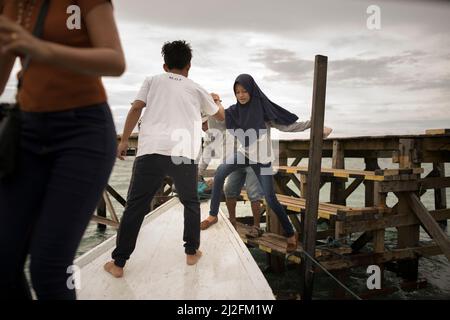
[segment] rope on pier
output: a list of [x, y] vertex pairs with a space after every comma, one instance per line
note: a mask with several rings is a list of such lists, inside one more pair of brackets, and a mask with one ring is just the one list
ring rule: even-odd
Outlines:
[[302, 251], [303, 254], [310, 259], [314, 263], [318, 266], [339, 285], [348, 292], [354, 297], [358, 300], [362, 300], [362, 298], [360, 297], [350, 289], [341, 282], [335, 277], [324, 267], [314, 258], [309, 255], [306, 251]]

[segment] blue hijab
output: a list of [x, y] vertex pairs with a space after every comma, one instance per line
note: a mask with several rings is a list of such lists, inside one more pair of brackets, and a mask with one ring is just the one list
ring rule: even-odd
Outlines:
[[[237, 83], [238, 84], [242, 85], [250, 95], [250, 101], [243, 105], [238, 102], [225, 110], [225, 118], [227, 130], [232, 130], [231, 133], [238, 129], [242, 129], [244, 132], [250, 129], [256, 130], [257, 137], [259, 138], [260, 130], [266, 130], [265, 122], [273, 121], [274, 122], [281, 125], [289, 125], [296, 122], [298, 118], [297, 116], [269, 100], [265, 94], [263, 93], [254, 80], [253, 77], [247, 74], [241, 74], [236, 79], [233, 88], [234, 91]], [[242, 137], [236, 135], [242, 144], [247, 147], [255, 141], [242, 141]]]

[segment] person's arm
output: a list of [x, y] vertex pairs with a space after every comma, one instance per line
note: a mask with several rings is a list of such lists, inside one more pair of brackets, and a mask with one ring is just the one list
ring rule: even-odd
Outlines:
[[[84, 20], [87, 28], [93, 48], [77, 48], [54, 43], [42, 40], [35, 37], [21, 26], [4, 16], [0, 16], [0, 33], [1, 53], [15, 56], [20, 55], [30, 55], [31, 59], [45, 63], [54, 66], [69, 69], [78, 73], [87, 74], [95, 76], [119, 76], [125, 71], [125, 60], [118, 33], [113, 14], [113, 9], [111, 3], [105, 3], [96, 6], [88, 12]], [[2, 84], [4, 76], [2, 67]]]
[[0, 52], [0, 97], [4, 92], [5, 88], [11, 73], [16, 58], [12, 55], [6, 54], [1, 54]]
[[[290, 125], [280, 125], [270, 121], [269, 125], [281, 131], [286, 132], [299, 132], [304, 131], [311, 128], [311, 124], [310, 120], [308, 120], [304, 122], [297, 122]], [[331, 133], [333, 131], [331, 128], [324, 126], [323, 137], [324, 139], [328, 137]]]
[[[16, 57], [13, 55], [8, 54], [4, 54], [0, 52], [0, 97], [4, 92], [5, 88], [11, 73]], [[3, 12], [4, 4], [5, 6], [4, 0], [0, 0], [0, 14], [4, 13]]]
[[136, 99], [132, 105], [128, 113], [123, 131], [120, 142], [118, 146], [117, 152], [117, 156], [120, 160], [124, 160], [124, 156], [125, 156], [128, 149], [128, 140], [131, 135], [133, 130], [136, 126], [140, 118], [143, 108], [147, 105], [142, 101]]
[[219, 121], [224, 121], [225, 119], [225, 113], [224, 108], [220, 102], [217, 102], [219, 103], [215, 103], [218, 105], [219, 109], [217, 113], [213, 115], [214, 119], [218, 120]]
[[269, 122], [270, 126], [284, 132], [299, 132], [304, 131], [310, 128], [311, 124], [310, 120], [308, 120], [304, 122], [296, 122], [292, 124], [288, 125], [283, 125], [277, 124], [274, 122]]
[[219, 95], [214, 93], [211, 93], [211, 95], [214, 101], [219, 108], [219, 109], [216, 114], [212, 115], [214, 119], [218, 120], [219, 121], [224, 121], [225, 119], [225, 110], [221, 103], [222, 101]]

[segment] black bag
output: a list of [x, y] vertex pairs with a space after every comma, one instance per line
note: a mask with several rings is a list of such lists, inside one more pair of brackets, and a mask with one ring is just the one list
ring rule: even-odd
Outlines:
[[0, 104], [0, 178], [4, 178], [13, 174], [18, 157], [20, 138], [20, 128], [21, 124], [20, 117], [20, 110], [16, 104]]
[[[17, 103], [7, 104], [0, 104], [0, 179], [12, 176], [15, 170], [18, 159], [18, 154], [20, 149], [21, 115], [20, 109]], [[41, 37], [43, 32], [45, 18], [47, 14], [50, 1], [49, 0], [45, 0], [40, 10], [39, 14], [33, 33], [37, 37]], [[27, 57], [23, 65], [18, 81], [18, 90], [20, 90], [23, 73], [27, 68], [30, 62], [30, 57]]]

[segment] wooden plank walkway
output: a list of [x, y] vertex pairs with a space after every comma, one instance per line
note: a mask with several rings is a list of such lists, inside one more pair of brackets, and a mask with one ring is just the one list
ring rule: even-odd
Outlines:
[[[78, 292], [78, 299], [137, 299], [210, 300], [226, 299], [273, 300], [274, 296], [268, 283], [245, 245], [224, 214], [220, 212], [219, 222], [201, 234], [201, 248], [203, 256], [196, 266], [186, 266], [182, 237], [183, 225], [183, 208], [178, 199], [172, 199], [153, 211], [146, 217], [139, 236], [136, 249], [126, 267], [124, 278], [118, 279], [114, 278], [103, 270], [103, 264], [108, 261], [115, 244], [115, 236], [78, 258], [75, 262], [81, 269], [81, 288]], [[209, 201], [201, 204], [202, 219], [208, 215]]]

